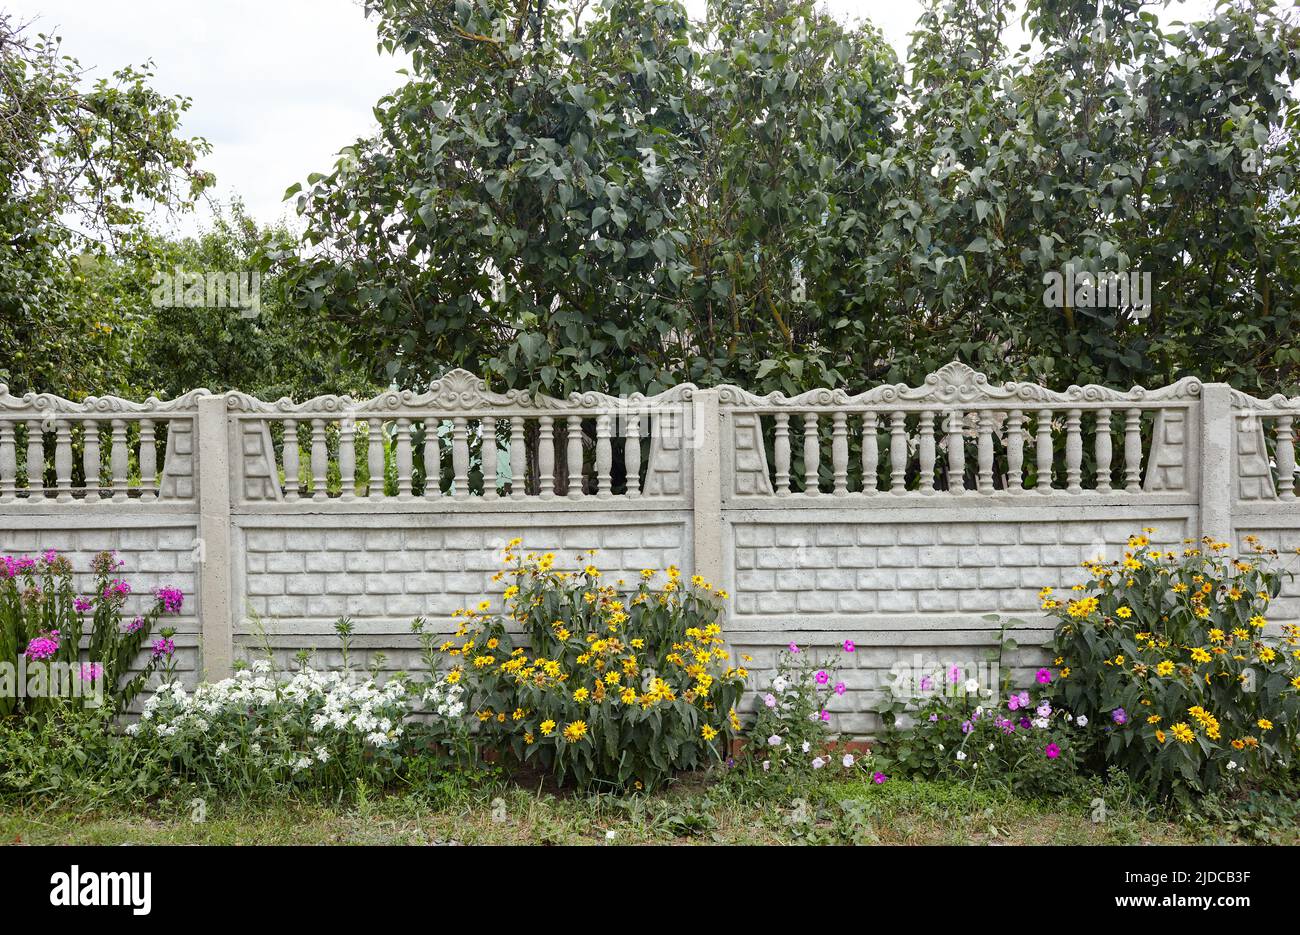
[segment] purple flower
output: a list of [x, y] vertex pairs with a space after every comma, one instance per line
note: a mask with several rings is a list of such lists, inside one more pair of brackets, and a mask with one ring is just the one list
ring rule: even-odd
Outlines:
[[31, 660], [43, 660], [51, 658], [57, 653], [59, 647], [58, 634], [56, 630], [51, 633], [34, 638], [28, 643], [24, 655]]
[[90, 610], [93, 606], [92, 602], [88, 599], [79, 596], [74, 598], [73, 604], [75, 612], [84, 613]]
[[884, 784], [888, 778], [883, 772], [877, 771], [873, 773], [872, 779], [875, 784]]
[[114, 599], [121, 600], [126, 598], [130, 594], [131, 590], [129, 583], [121, 579], [115, 579], [104, 589], [103, 596], [106, 599]]
[[855, 652], [856, 646], [855, 642], [850, 639], [844, 641], [843, 646], [844, 652], [851, 653]]
[[951, 684], [957, 684], [961, 678], [961, 669], [956, 665], [952, 665], [948, 672], [948, 678]]
[[839, 681], [834, 687], [834, 690], [837, 695], [842, 695], [847, 691], [847, 687], [843, 681]]
[[973, 723], [969, 720], [967, 720], [962, 723], [961, 728], [962, 733], [966, 734], [970, 733], [973, 729]]
[[789, 651], [793, 654], [799, 653], [801, 651], [795, 642], [791, 642], [788, 647]]
[[182, 606], [184, 597], [180, 589], [172, 587], [161, 587], [155, 592], [156, 596], [162, 603], [166, 611], [172, 613], [179, 613]]
[[1045, 668], [1040, 668], [1036, 674], [1036, 680], [1038, 684], [1046, 685], [1051, 683], [1052, 679], [1052, 675], [1049, 669]]
[[174, 654], [175, 650], [174, 640], [166, 637], [160, 637], [153, 642], [152, 650], [152, 654], [155, 659], [165, 656], [170, 657]]
[[122, 624], [121, 629], [124, 634], [130, 634], [135, 633], [142, 629], [144, 622], [142, 617], [136, 616], [132, 621]]
[[81, 664], [80, 673], [80, 680], [86, 682], [92, 682], [96, 681], [102, 677], [104, 673], [104, 668], [102, 664], [98, 662], [89, 662]]
[[937, 713], [931, 713], [929, 716], [929, 720], [932, 722], [936, 722], [940, 719]]
[[58, 552], [54, 549], [49, 549], [44, 552], [42, 558], [48, 564], [52, 564], [58, 559]]
[[923, 676], [920, 682], [920, 689], [924, 692], [932, 691], [932, 679], [928, 676]]
[[1112, 719], [1115, 724], [1120, 725], [1127, 723], [1128, 717], [1126, 712], [1122, 707], [1115, 709], [1112, 713]]
[[1050, 759], [1056, 759], [1060, 754], [1060, 747], [1055, 743], [1049, 743], [1044, 750], [1045, 755]]
[[826, 685], [829, 681], [829, 674], [823, 670], [819, 670], [815, 675], [815, 679], [818, 685]]
[[777, 700], [773, 694], [769, 693], [764, 696], [764, 704], [770, 708], [775, 708], [777, 704]]
[[829, 711], [823, 709], [820, 713], [820, 717], [821, 721], [825, 722], [829, 722], [831, 718]]

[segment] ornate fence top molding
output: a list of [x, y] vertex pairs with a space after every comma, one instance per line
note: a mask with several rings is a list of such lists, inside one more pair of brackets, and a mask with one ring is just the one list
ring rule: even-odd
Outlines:
[[487, 390], [485, 381], [462, 369], [455, 369], [430, 384], [428, 391], [398, 390], [386, 391], [368, 400], [355, 400], [348, 396], [322, 395], [298, 404], [286, 397], [273, 402], [265, 402], [243, 393], [227, 393], [227, 406], [233, 412], [254, 415], [337, 415], [345, 413], [388, 415], [401, 412], [498, 415], [579, 412], [585, 414], [613, 413], [678, 405], [691, 399], [696, 390], [694, 384], [680, 384], [654, 396], [637, 393], [623, 398], [596, 392], [573, 392], [563, 399], [517, 389], [497, 394]]
[[928, 376], [920, 387], [911, 387], [905, 384], [882, 385], [853, 396], [840, 389], [814, 389], [790, 398], [777, 391], [761, 397], [732, 384], [718, 387], [723, 405], [764, 410], [842, 407], [853, 409], [901, 406], [915, 412], [920, 407], [950, 408], [956, 406], [971, 408], [1022, 406], [1076, 406], [1167, 403], [1178, 404], [1200, 397], [1202, 382], [1194, 377], [1184, 378], [1169, 386], [1149, 390], [1140, 386], [1123, 391], [1093, 384], [1082, 386], [1073, 385], [1063, 392], [1053, 391], [1034, 383], [1012, 382], [992, 385], [985, 375], [958, 361], [953, 361]]

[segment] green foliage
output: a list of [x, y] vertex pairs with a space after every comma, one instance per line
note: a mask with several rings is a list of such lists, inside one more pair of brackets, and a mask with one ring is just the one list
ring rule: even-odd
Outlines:
[[47, 807], [63, 799], [83, 806], [97, 802], [116, 803], [145, 800], [164, 788], [167, 775], [163, 764], [150, 752], [124, 738], [117, 728], [111, 708], [86, 708], [73, 704], [56, 703], [43, 718], [0, 717], [0, 800], [31, 801]]
[[[471, 0], [434, 7], [411, 0], [370, 0], [382, 46], [412, 56], [409, 82], [378, 105], [379, 133], [348, 146], [333, 170], [293, 187], [312, 251], [292, 275], [298, 302], [347, 324], [359, 351], [384, 359], [390, 375], [415, 384], [456, 363], [508, 385], [546, 389], [652, 390], [679, 381], [736, 382], [761, 391], [919, 379], [955, 356], [997, 377], [1048, 382], [1157, 383], [1192, 373], [1268, 393], [1295, 382], [1300, 354], [1294, 347], [1298, 262], [1294, 76], [1300, 71], [1299, 34], [1269, 0], [1221, 5], [1206, 23], [1165, 28], [1135, 0], [1029, 0], [1024, 10], [1033, 43], [1015, 51], [1002, 44], [1010, 3], [933, 2], [913, 35], [907, 80], [890, 50], [870, 26], [848, 27], [815, 10], [811, 0], [711, 0], [703, 23], [663, 0], [610, 0], [578, 17], [576, 2], [519, 5], [505, 0]], [[1060, 307], [1044, 304], [1044, 274], [1143, 271], [1152, 276], [1153, 307], [1146, 318], [1068, 298]]]
[[0, 344], [9, 349], [0, 363], [0, 379], [15, 392], [56, 389], [75, 395], [119, 386], [126, 323], [119, 309], [97, 292], [83, 269], [110, 255], [129, 256], [143, 247], [146, 213], [155, 206], [187, 211], [214, 180], [193, 166], [209, 150], [205, 141], [178, 136], [179, 124], [190, 100], [162, 95], [150, 86], [150, 68], [123, 68], [86, 86], [79, 63], [62, 52], [58, 38], [26, 33], [6, 14], [0, 14]]
[[552, 554], [524, 557], [513, 552], [517, 540], [507, 549], [504, 576], [514, 581], [504, 591], [505, 614], [487, 613], [490, 602], [458, 613], [463, 621], [456, 638], [441, 647], [456, 663], [447, 680], [466, 687], [466, 702], [479, 719], [479, 743], [486, 749], [584, 786], [654, 789], [679, 771], [701, 769], [717, 763], [740, 725], [734, 708], [744, 690], [745, 670], [728, 664], [718, 625], [719, 595], [697, 578], [687, 585], [674, 568], [660, 591], [649, 587], [653, 572], [644, 571], [639, 586], [628, 594], [600, 582], [600, 572], [591, 564], [578, 574], [554, 571]]
[[1090, 579], [1077, 596], [1060, 602], [1045, 588], [1042, 606], [1060, 619], [1050, 648], [1060, 669], [1052, 690], [1056, 701], [1091, 719], [1097, 761], [1119, 766], [1153, 791], [1185, 798], [1242, 782], [1275, 784], [1295, 767], [1300, 721], [1300, 635], [1294, 625], [1284, 625], [1281, 639], [1264, 635], [1269, 602], [1280, 591], [1282, 575], [1272, 564], [1273, 554], [1257, 544], [1253, 555], [1231, 560], [1226, 555], [1229, 543], [1189, 540], [1181, 552], [1160, 550], [1143, 534], [1131, 537], [1123, 561], [1089, 563]]

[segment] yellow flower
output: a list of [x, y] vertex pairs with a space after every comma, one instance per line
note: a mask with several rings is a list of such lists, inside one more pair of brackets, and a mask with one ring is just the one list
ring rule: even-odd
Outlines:
[[711, 741], [715, 739], [718, 733], [716, 729], [707, 724], [701, 726], [701, 736], [707, 741]]
[[540, 728], [543, 735], [548, 736], [553, 732], [556, 726], [556, 721], [548, 719], [541, 723]]
[[1163, 730], [1157, 729], [1155, 732], [1155, 736], [1158, 742], [1162, 744], [1166, 742], [1166, 735]]
[[1269, 720], [1265, 718], [1262, 718], [1257, 721], [1257, 725], [1261, 730], [1266, 731], [1273, 728], [1273, 723]]
[[1175, 668], [1174, 663], [1169, 660], [1163, 660], [1155, 666], [1157, 674], [1161, 676], [1167, 676], [1173, 673]]
[[586, 700], [589, 694], [588, 690], [584, 687], [580, 687], [573, 692], [573, 697], [575, 701], [581, 702]]
[[1190, 651], [1193, 661], [1200, 663], [1205, 663], [1211, 661], [1211, 656], [1203, 647], [1193, 647]]
[[587, 724], [580, 720], [572, 722], [566, 726], [563, 732], [564, 738], [571, 743], [580, 741], [587, 735]]
[[1191, 743], [1194, 739], [1194, 733], [1186, 723], [1181, 722], [1172, 726], [1171, 730], [1175, 738], [1182, 743]]
[[1254, 615], [1248, 621], [1249, 625], [1256, 628], [1263, 628], [1266, 624], [1266, 619], [1261, 615]]
[[1126, 619], [1132, 616], [1132, 610], [1126, 606], [1121, 606], [1116, 611], [1117, 616]]

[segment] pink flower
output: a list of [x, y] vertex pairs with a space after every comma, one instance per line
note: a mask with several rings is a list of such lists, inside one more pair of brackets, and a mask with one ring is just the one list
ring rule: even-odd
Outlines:
[[834, 687], [834, 690], [837, 695], [842, 695], [847, 691], [847, 687], [843, 681], [839, 681]]
[[961, 678], [961, 671], [959, 667], [954, 665], [949, 669], [948, 676], [950, 683], [957, 684]]
[[829, 681], [829, 674], [823, 670], [819, 670], [815, 675], [815, 679], [818, 685], [826, 685]]
[[843, 646], [844, 652], [851, 653], [855, 652], [856, 646], [855, 642], [850, 639], [844, 641]]
[[88, 599], [79, 596], [74, 598], [73, 604], [75, 612], [84, 613], [90, 610], [93, 606], [92, 602]]
[[81, 681], [90, 682], [96, 681], [102, 677], [104, 672], [104, 668], [102, 664], [98, 662], [89, 662], [81, 664], [80, 673], [80, 677]]
[[1049, 669], [1045, 668], [1040, 668], [1036, 674], [1036, 680], [1038, 684], [1046, 685], [1051, 683], [1052, 679], [1052, 675]]
[[155, 659], [164, 656], [170, 657], [174, 654], [175, 650], [174, 640], [166, 637], [161, 637], [154, 641], [152, 649], [152, 654]]
[[137, 616], [131, 621], [122, 625], [121, 629], [124, 634], [130, 634], [135, 633], [142, 629], [144, 621], [142, 617]]
[[824, 722], [828, 722], [832, 719], [829, 711], [823, 709], [820, 713], [820, 719]]
[[1050, 759], [1056, 759], [1060, 754], [1060, 749], [1058, 745], [1054, 743], [1049, 743], [1044, 750], [1046, 756]]
[[798, 653], [801, 651], [795, 642], [791, 642], [788, 647], [789, 651], [792, 653]]
[[58, 554], [57, 550], [53, 549], [49, 549], [44, 552], [42, 558], [48, 564], [52, 564], [57, 560]]
[[872, 779], [875, 784], [884, 784], [888, 778], [883, 772], [877, 771], [873, 773]]
[[770, 708], [775, 708], [777, 704], [777, 700], [773, 694], [769, 693], [764, 696], [764, 704]]
[[157, 598], [163, 605], [165, 610], [172, 613], [180, 613], [184, 598], [179, 588], [169, 587], [158, 588], [155, 593]]
[[31, 660], [43, 660], [51, 658], [56, 654], [59, 648], [58, 631], [52, 631], [51, 633], [37, 637], [28, 642], [24, 655]]

